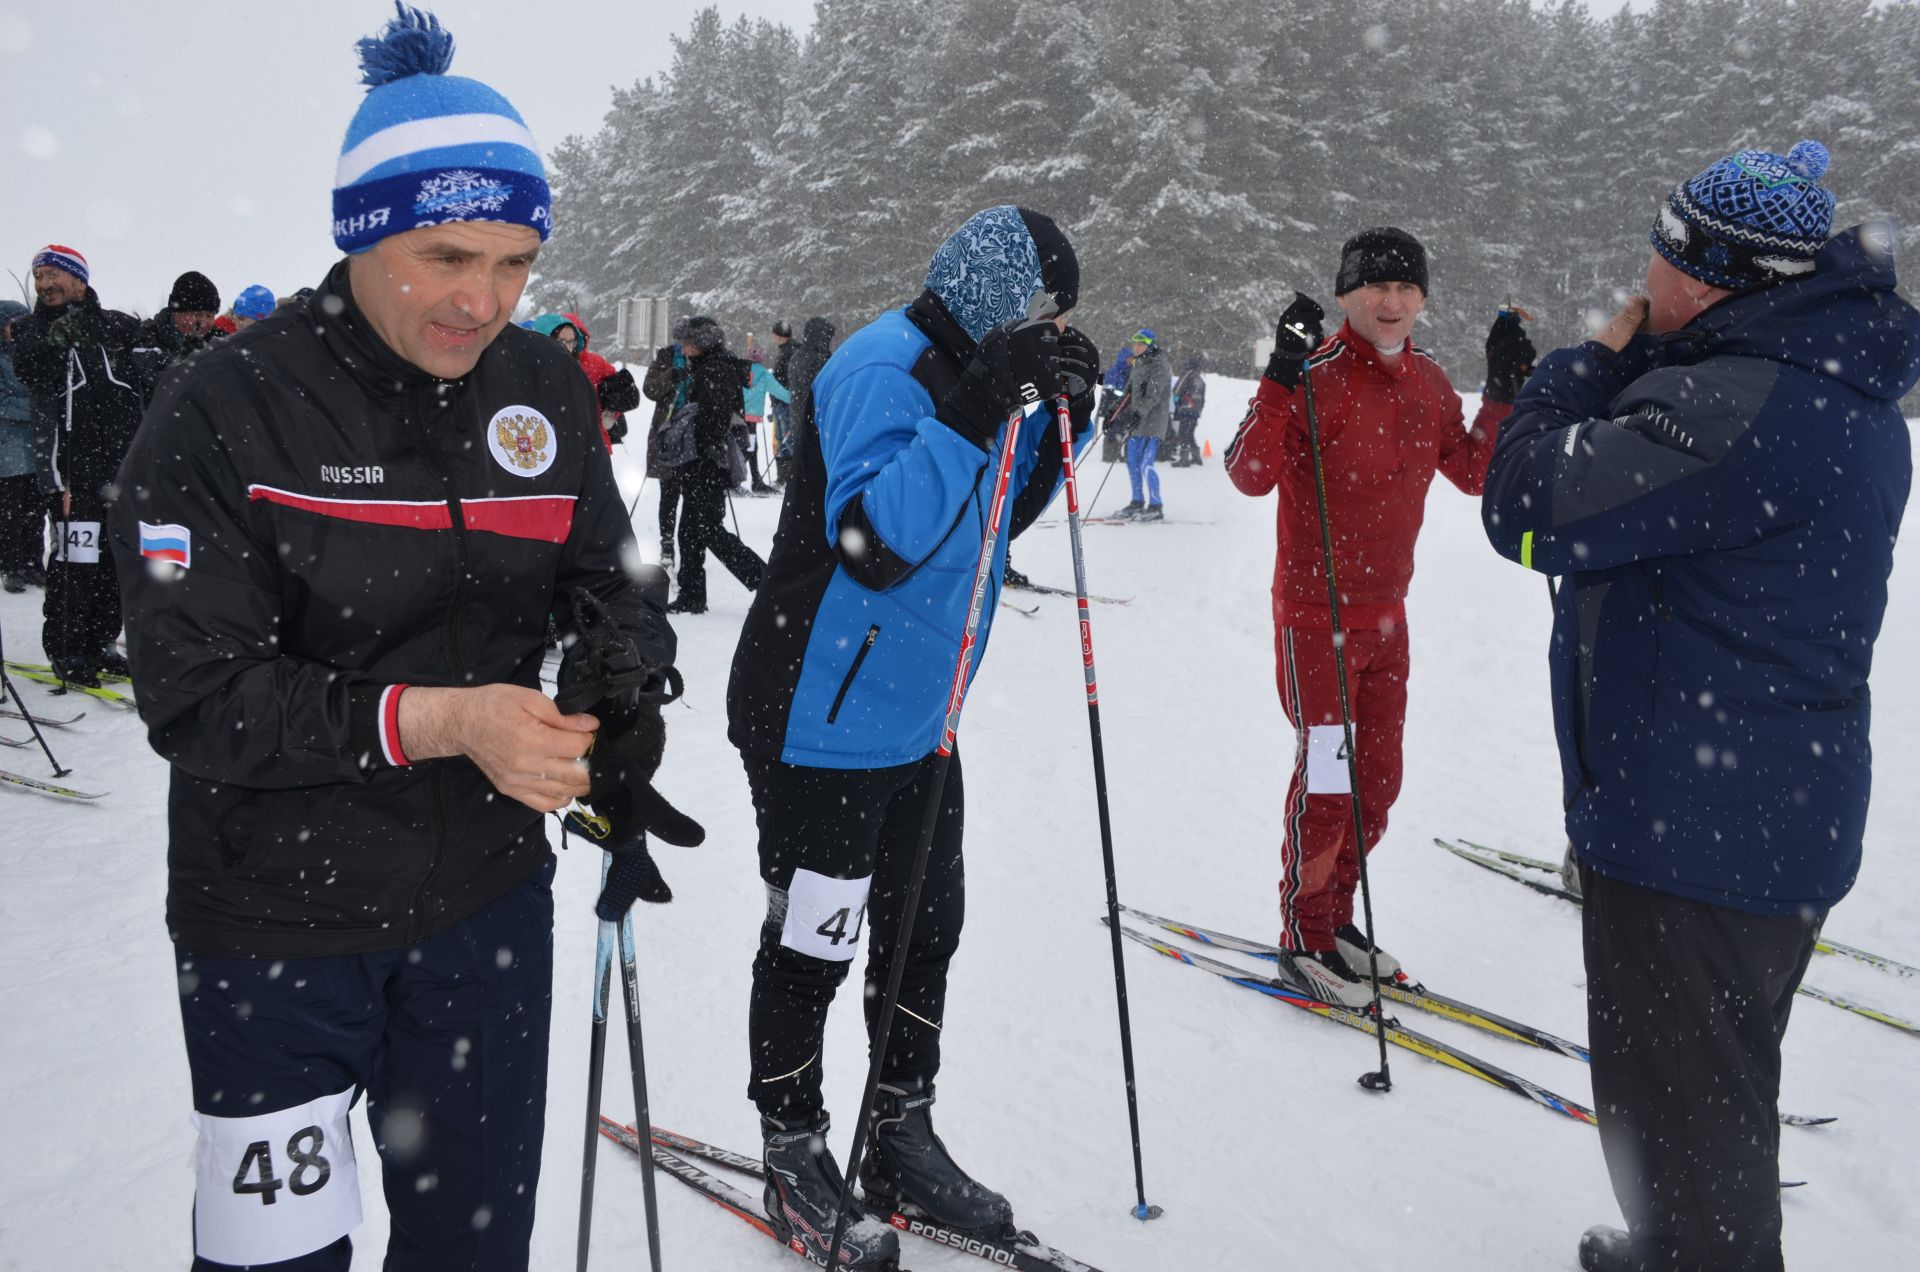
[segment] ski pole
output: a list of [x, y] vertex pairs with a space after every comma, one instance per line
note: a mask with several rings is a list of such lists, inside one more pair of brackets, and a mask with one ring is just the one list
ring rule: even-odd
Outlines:
[[1145, 1196], [1142, 1147], [1117, 892], [1116, 872], [1090, 620], [1090, 612], [1072, 447], [1072, 427], [1067, 398], [1063, 393], [1055, 398], [1055, 410], [1060, 432], [1070, 536], [1091, 741], [1095, 792], [1101, 840], [1123, 1066], [1130, 1130], [1137, 1203], [1131, 1212], [1137, 1219], [1150, 1220], [1163, 1214], [1161, 1206], [1147, 1204]]
[[993, 569], [1012, 466], [1025, 409], [1016, 406], [1008, 415], [989, 509], [947, 707], [943, 732], [929, 777], [929, 792], [909, 879], [887, 985], [872, 1036], [871, 1059], [840, 1193], [826, 1262], [827, 1268], [837, 1268], [839, 1251], [844, 1235], [853, 1179], [857, 1178], [868, 1138], [868, 1125], [880, 1078], [908, 956], [910, 942], [957, 735], [957, 730], [987, 591], [993, 579]]
[[[576, 1272], [587, 1272], [588, 1267], [601, 1102], [614, 935], [612, 922], [602, 920], [598, 923], [595, 961], [592, 1033], [591, 1037], [576, 1265]], [[603, 853], [603, 887], [611, 858]], [[643, 1157], [643, 1170], [650, 1164]]]
[[26, 720], [33, 735], [48, 760], [56, 779], [71, 775], [71, 770], [61, 766], [51, 751], [27, 703], [7, 676], [4, 669], [4, 641], [0, 638], [0, 689], [4, 690], [4, 697], [9, 698], [19, 706], [21, 716]]
[[1322, 454], [1309, 366], [1302, 366], [1302, 383], [1314, 472], [1315, 488], [1330, 607], [1333, 653], [1336, 668], [1350, 796], [1350, 802], [1369, 952], [1369, 971], [1372, 989], [1372, 1022], [1380, 1053], [1380, 1070], [1361, 1074], [1358, 1082], [1369, 1091], [1390, 1092], [1390, 1078], [1367, 863], [1368, 847], [1365, 837], [1344, 647], [1345, 637], [1340, 611]]
[[[650, 1104], [648, 1096], [641, 1025], [633, 919], [631, 908], [622, 916], [619, 926], [619, 947], [628, 1031], [632, 1084], [636, 1113], [635, 1126], [650, 1126]], [[651, 1272], [661, 1272], [660, 1234], [653, 1159], [651, 1153], [641, 1155], [643, 1200], [650, 1257]]]
[[633, 499], [630, 503], [627, 510], [627, 518], [630, 523], [644, 493], [645, 485], [652, 475], [643, 473], [643, 478]]

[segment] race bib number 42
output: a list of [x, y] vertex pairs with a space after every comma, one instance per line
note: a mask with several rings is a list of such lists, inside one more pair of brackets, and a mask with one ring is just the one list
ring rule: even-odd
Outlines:
[[59, 539], [56, 551], [58, 559], [77, 564], [98, 564], [100, 560], [100, 545], [101, 523], [96, 521], [69, 521], [55, 524]]
[[354, 1092], [350, 1089], [296, 1107], [258, 1116], [230, 1118], [195, 1113], [192, 1120], [200, 1135], [196, 1149], [195, 1246], [198, 1256], [218, 1263], [244, 1266], [280, 1262], [322, 1249], [355, 1229], [362, 1217], [354, 1154], [347, 1118]]

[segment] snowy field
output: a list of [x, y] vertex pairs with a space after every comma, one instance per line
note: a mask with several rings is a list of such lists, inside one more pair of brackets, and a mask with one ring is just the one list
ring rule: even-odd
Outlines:
[[[1354, 1082], [1375, 1061], [1371, 1040], [1129, 946], [1149, 1197], [1167, 1213], [1149, 1226], [1130, 1219], [1131, 1179], [1076, 628], [1070, 599], [1021, 596], [1038, 616], [1002, 611], [961, 731], [968, 770], [969, 928], [953, 973], [937, 1123], [959, 1160], [1009, 1196], [1023, 1225], [1102, 1269], [1568, 1270], [1583, 1227], [1617, 1218], [1594, 1131], [1401, 1050], [1393, 1053], [1394, 1092], [1373, 1096]], [[163, 911], [165, 770], [129, 714], [23, 685], [31, 703], [86, 720], [53, 738], [77, 786], [111, 793], [96, 806], [72, 806], [0, 789], [6, 884], [0, 891], [0, 1091], [7, 1136], [0, 1162], [0, 1269], [183, 1268], [190, 1243], [189, 1095]], [[1097, 609], [1094, 625], [1124, 902], [1266, 940], [1276, 931], [1277, 819], [1292, 747], [1274, 692], [1269, 604], [1274, 506], [1233, 492], [1218, 463], [1251, 385], [1214, 379], [1204, 430], [1217, 454], [1202, 468], [1163, 472], [1169, 524], [1087, 529], [1092, 590], [1137, 599]], [[1560, 792], [1546, 691], [1547, 589], [1485, 547], [1474, 500], [1436, 482], [1409, 607], [1414, 660], [1405, 785], [1372, 872], [1381, 941], [1431, 986], [1579, 1040], [1586, 1035], [1577, 915], [1432, 847], [1435, 834], [1557, 856]], [[686, 704], [673, 710], [661, 789], [709, 827], [704, 848], [659, 852], [677, 902], [638, 912], [654, 1120], [752, 1153], [757, 1121], [745, 1098], [748, 977], [762, 909], [745, 776], [724, 735], [724, 682], [748, 595], [714, 569], [711, 613], [679, 621]], [[1912, 1089], [1920, 1040], [1803, 998], [1787, 1041], [1783, 1107], [1840, 1121], [1782, 1133], [1781, 1173], [1810, 1182], [1785, 1196], [1787, 1262], [1799, 1272], [1912, 1267], [1920, 1114]], [[1862, 881], [1828, 926], [1834, 938], [1920, 963], [1920, 862], [1906, 837], [1919, 821], [1920, 567], [1901, 554], [1876, 677], [1878, 777]], [[551, 1096], [534, 1268], [572, 1268], [598, 862], [576, 849], [561, 866]], [[675, 1182], [659, 1182], [667, 1268], [778, 1269], [803, 1265]], [[645, 1260], [638, 1163], [603, 1144], [594, 1267], [633, 1267]], [[1401, 1019], [1585, 1103], [1591, 1099], [1585, 1066], [1401, 1009]], [[847, 990], [832, 1021], [828, 1091], [842, 1157], [865, 1070], [856, 992]], [[1920, 983], [1818, 957], [1808, 980], [1910, 1018], [1920, 1016]], [[1017, 543], [1015, 562], [1038, 581], [1071, 586], [1067, 533], [1058, 513]], [[367, 1128], [357, 1113], [365, 1210], [355, 1268], [377, 1268], [387, 1229]], [[38, 659], [39, 594], [0, 597], [10, 657]], [[737, 503], [743, 535], [764, 552], [778, 512], [774, 499]], [[918, 1269], [978, 1268], [977, 1260], [903, 1239], [905, 1264]], [[608, 1111], [629, 1118], [622, 1032], [609, 1041]], [[640, 498], [640, 543], [654, 552], [654, 486]], [[38, 754], [12, 750], [0, 763], [39, 776]], [[622, 482], [635, 491], [639, 456], [621, 447]], [[1125, 472], [1117, 472], [1100, 506], [1123, 504]]]

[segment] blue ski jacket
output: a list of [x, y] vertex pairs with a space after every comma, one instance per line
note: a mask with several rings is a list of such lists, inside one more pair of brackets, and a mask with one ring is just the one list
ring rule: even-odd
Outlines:
[[1724, 299], [1676, 334], [1637, 341], [1620, 355], [1592, 342], [1544, 357], [1504, 424], [1484, 489], [1483, 526], [1500, 553], [1546, 575], [1561, 575], [1549, 663], [1570, 842], [1595, 871], [1631, 884], [1760, 915], [1824, 912], [1847, 893], [1858, 874], [1871, 780], [1868, 679], [1897, 533], [1911, 482], [1910, 436], [1897, 402], [1920, 378], [1920, 314], [1895, 294], [1890, 233], [1868, 226], [1829, 240], [1806, 277]]
[[[970, 361], [975, 343], [929, 291], [912, 305], [883, 315], [848, 338], [814, 379], [808, 417], [798, 421], [800, 464], [787, 493], [771, 556], [737, 647], [729, 688], [730, 740], [744, 753], [804, 766], [840, 769], [885, 768], [921, 760], [938, 747], [1006, 429], [987, 451], [936, 418], [936, 406]], [[996, 613], [1009, 542], [1038, 516], [1061, 484], [1061, 445], [1050, 402], [1031, 407], [1020, 428], [1001, 530], [971, 666], [977, 674]], [[1090, 419], [1076, 418], [1075, 450], [1091, 436]]]

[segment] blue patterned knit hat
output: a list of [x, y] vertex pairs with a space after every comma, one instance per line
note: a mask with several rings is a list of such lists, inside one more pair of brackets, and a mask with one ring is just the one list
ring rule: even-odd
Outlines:
[[537, 144], [514, 107], [495, 90], [475, 80], [448, 75], [455, 43], [433, 15], [395, 1], [398, 14], [380, 35], [357, 42], [368, 94], [349, 126], [338, 163], [333, 197], [335, 242], [345, 253], [363, 252], [388, 235], [450, 221], [485, 221], [529, 225], [546, 241], [551, 231], [550, 194]]
[[1054, 295], [1058, 313], [1072, 309], [1077, 302], [1079, 273], [1076, 255], [1067, 239], [1049, 217], [1011, 205], [1000, 205], [975, 213], [940, 246], [930, 265], [924, 286], [942, 301], [949, 313], [976, 343], [994, 328], [1027, 315], [1030, 300], [1042, 289]]
[[1784, 156], [1760, 150], [1744, 150], [1715, 164], [1674, 190], [1659, 211], [1649, 236], [1654, 247], [1674, 267], [1702, 281], [1731, 291], [1773, 284], [1813, 272], [1815, 256], [1830, 235], [1835, 208], [1835, 195], [1818, 184], [1831, 162], [1827, 148], [1818, 141], [1801, 140]]

